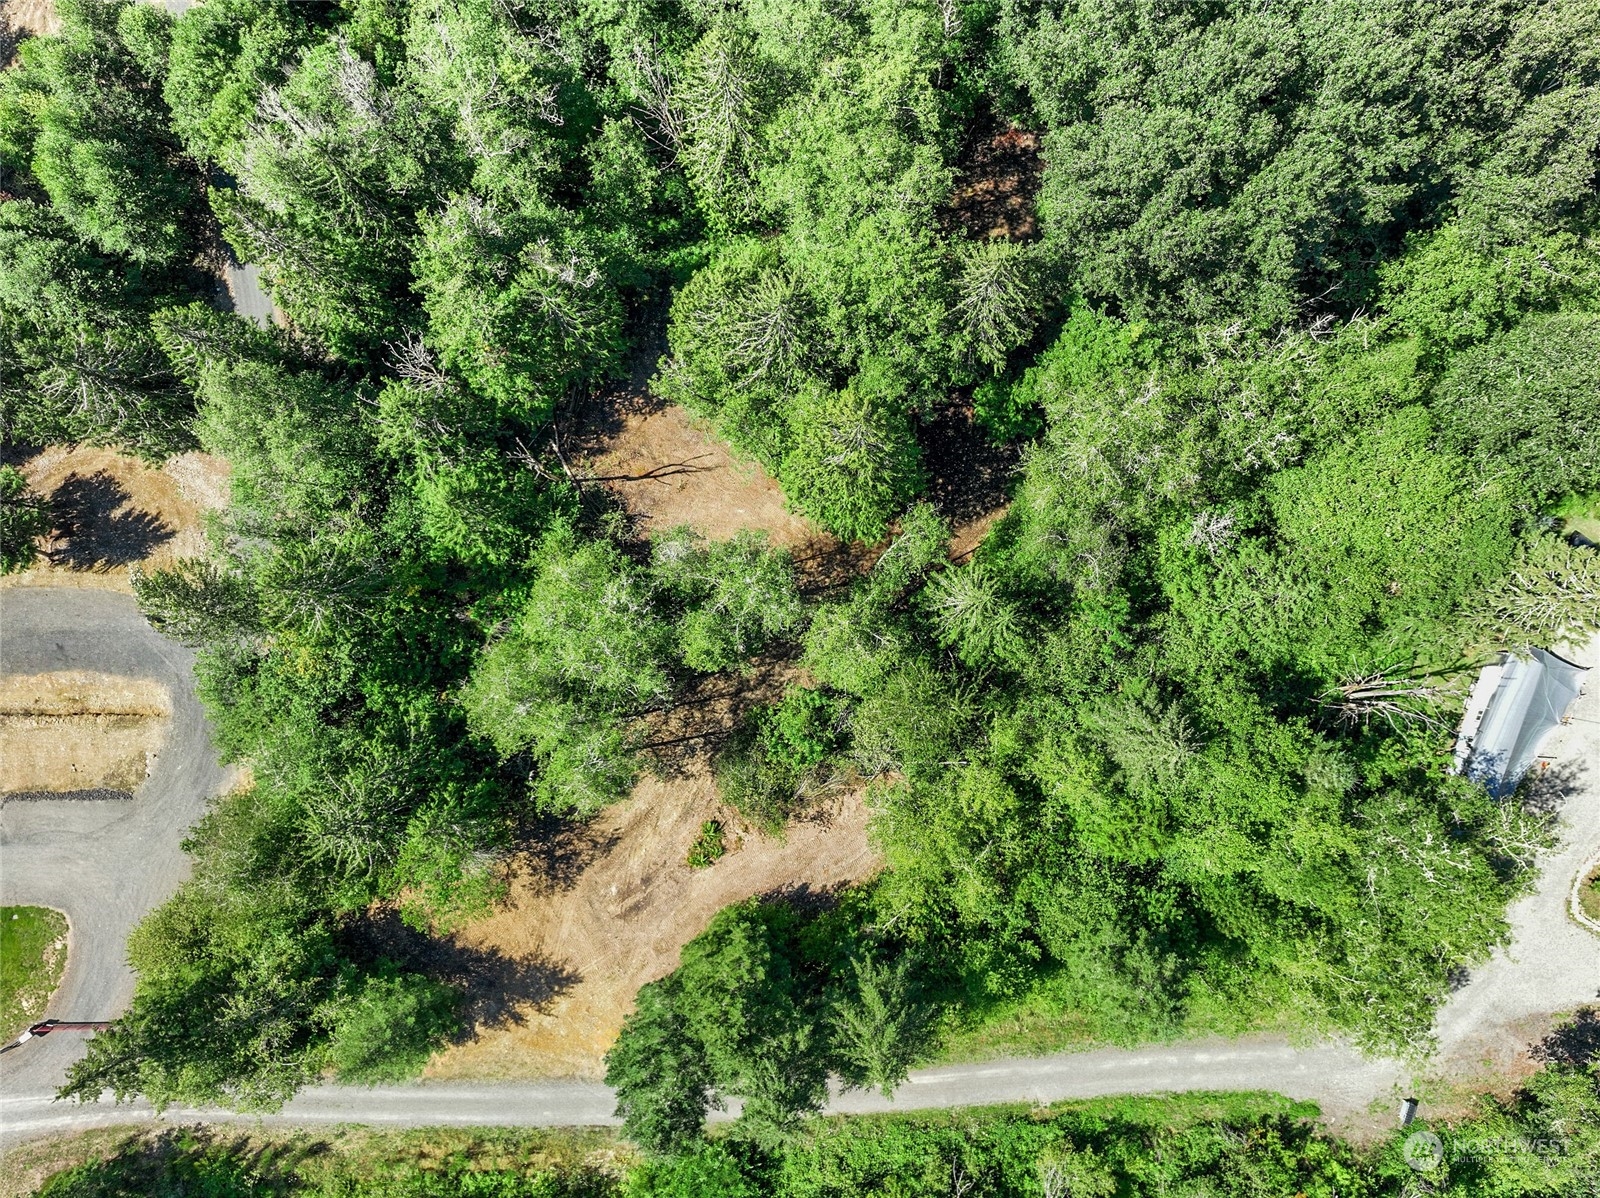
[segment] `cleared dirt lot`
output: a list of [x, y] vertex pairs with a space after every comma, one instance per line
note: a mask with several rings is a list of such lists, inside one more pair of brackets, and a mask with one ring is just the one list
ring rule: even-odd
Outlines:
[[0, 4], [0, 16], [7, 20], [13, 30], [34, 35], [48, 35], [58, 31], [61, 25], [55, 9], [54, 0], [3, 0]]
[[[464, 957], [498, 964], [489, 971], [501, 987], [502, 1001], [480, 1004], [475, 1038], [436, 1057], [426, 1073], [432, 1079], [506, 1079], [543, 1076], [599, 1077], [603, 1058], [631, 1007], [638, 987], [674, 969], [681, 949], [722, 907], [757, 894], [826, 892], [875, 874], [880, 864], [866, 837], [867, 812], [859, 796], [849, 796], [790, 828], [782, 841], [734, 830], [738, 821], [723, 809], [703, 764], [676, 780], [644, 779], [630, 797], [545, 853], [519, 862], [505, 911], [465, 929], [453, 939]], [[684, 860], [704, 820], [716, 817], [729, 822], [729, 852], [705, 870], [691, 869]]]
[[149, 776], [167, 735], [172, 709], [170, 693], [157, 682], [75, 670], [29, 675], [0, 676], [0, 795], [99, 791], [132, 791]]
[[25, 457], [17, 463], [33, 491], [50, 499], [57, 518], [56, 532], [43, 543], [44, 555], [33, 568], [0, 580], [0, 586], [71, 586], [130, 591], [128, 567], [137, 564], [153, 567], [205, 552], [205, 514], [226, 504], [228, 468], [223, 460], [196, 452], [180, 455], [157, 467], [110, 449], [82, 446], [51, 446]]
[[836, 541], [812, 522], [787, 510], [780, 486], [756, 463], [737, 460], [728, 446], [683, 407], [656, 399], [640, 389], [632, 389], [595, 400], [570, 434], [581, 477], [606, 485], [635, 519], [642, 534], [656, 533], [686, 524], [713, 540], [729, 539], [742, 529], [764, 529], [773, 544], [793, 548], [800, 557], [807, 548], [832, 548]]

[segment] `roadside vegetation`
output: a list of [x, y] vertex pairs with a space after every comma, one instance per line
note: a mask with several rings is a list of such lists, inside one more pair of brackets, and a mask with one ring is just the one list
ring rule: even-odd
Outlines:
[[785, 1141], [764, 1147], [744, 1138], [719, 1136], [673, 1158], [646, 1157], [608, 1133], [447, 1130], [250, 1133], [195, 1129], [101, 1132], [9, 1152], [3, 1160], [12, 1176], [45, 1176], [37, 1198], [141, 1198], [154, 1194], [202, 1194], [212, 1198], [824, 1198], [987, 1196], [993, 1198], [1154, 1198], [1177, 1194], [1238, 1198], [1398, 1198], [1442, 1194], [1460, 1198], [1565, 1198], [1590, 1191], [1600, 1168], [1600, 1091], [1592, 1068], [1570, 1063], [1549, 1065], [1509, 1102], [1486, 1101], [1467, 1119], [1426, 1123], [1352, 1143], [1317, 1127], [1314, 1107], [1267, 1094], [1183, 1095], [865, 1117], [814, 1119]]
[[0, 907], [0, 1043], [9, 1043], [44, 1015], [48, 1002], [58, 983], [66, 962], [67, 921], [61, 913], [48, 908], [25, 907]]
[[[200, 651], [198, 675], [222, 754], [251, 765], [255, 787], [222, 800], [193, 834], [194, 876], [133, 938], [134, 1005], [73, 1070], [65, 1093], [273, 1108], [308, 1080], [402, 1078], [462, 1028], [458, 992], [370, 934], [380, 907], [436, 933], [495, 903], [509, 846], [620, 799], [669, 753], [662, 716], [764, 654], [802, 666], [806, 682], [749, 716], [720, 748], [714, 770], [728, 806], [773, 835], [819, 795], [867, 787], [886, 869], [876, 881], [811, 904], [751, 900], [719, 914], [671, 975], [646, 987], [609, 1061], [631, 1138], [652, 1151], [694, 1153], [708, 1108], [741, 1097], [741, 1136], [769, 1152], [821, 1102], [829, 1075], [884, 1090], [944, 1044], [1115, 1042], [1283, 1025], [1419, 1054], [1452, 978], [1496, 946], [1548, 833], [1540, 812], [1445, 775], [1450, 730], [1474, 667], [1496, 650], [1584, 637], [1600, 627], [1600, 552], [1571, 538], [1600, 490], [1599, 11], [1590, 3], [1081, 4], [1058, 1], [622, 5], [505, 0], [208, 0], [175, 22], [149, 4], [63, 1], [61, 36], [29, 40], [0, 84], [0, 400], [7, 441], [98, 440], [157, 457], [196, 446], [231, 463], [232, 504], [213, 521], [210, 553], [134, 579], [148, 618]], [[692, 410], [779, 481], [796, 511], [881, 553], [847, 585], [803, 592], [792, 557], [753, 532], [711, 543], [684, 528], [646, 538], [563, 455], [562, 424], [644, 358], [657, 393]], [[970, 463], [930, 451], [952, 420], [1016, 455], [1001, 517], [969, 559], [952, 564], [943, 495]], [[223, 255], [258, 264], [285, 323], [262, 329], [205, 303]], [[1032, 214], [998, 221], [983, 195], [1028, 198]], [[40, 519], [6, 480], [7, 529]]]

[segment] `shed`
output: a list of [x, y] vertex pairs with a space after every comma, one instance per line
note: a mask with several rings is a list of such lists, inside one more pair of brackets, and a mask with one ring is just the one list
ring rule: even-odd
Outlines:
[[1485, 668], [1473, 688], [1457, 741], [1455, 768], [1499, 798], [1510, 795], [1536, 760], [1540, 744], [1549, 733], [1563, 722], [1582, 689], [1586, 669], [1564, 659], [1547, 650], [1535, 648], [1522, 655], [1507, 655], [1498, 663]]

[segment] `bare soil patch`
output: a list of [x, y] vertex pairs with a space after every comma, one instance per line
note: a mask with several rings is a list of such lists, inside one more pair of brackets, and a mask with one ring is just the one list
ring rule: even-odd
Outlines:
[[[803, 589], [812, 593], [846, 585], [872, 566], [883, 547], [843, 543], [809, 520], [788, 510], [780, 487], [758, 464], [739, 460], [705, 423], [679, 406], [656, 399], [640, 385], [594, 399], [564, 437], [563, 447], [578, 479], [603, 485], [626, 510], [642, 536], [687, 524], [711, 540], [729, 539], [746, 528], [765, 532], [772, 544], [789, 548], [796, 559]], [[953, 526], [951, 555], [957, 562], [966, 558], [1005, 511], [1020, 452], [1015, 446], [996, 446], [974, 422], [970, 405], [957, 403], [940, 412], [918, 432], [930, 481], [928, 498]]]
[[578, 479], [603, 485], [628, 514], [642, 537], [686, 524], [710, 540], [727, 540], [744, 530], [764, 531], [772, 545], [789, 548], [798, 566], [802, 589], [813, 592], [845, 584], [876, 561], [877, 548], [843, 543], [805, 517], [789, 512], [780, 486], [758, 463], [740, 460], [703, 420], [650, 394], [644, 382], [648, 369], [628, 387], [594, 398], [565, 433], [562, 447]]
[[22, 457], [17, 463], [35, 492], [51, 500], [57, 519], [55, 533], [44, 542], [44, 558], [30, 569], [0, 580], [0, 585], [82, 586], [130, 591], [128, 567], [138, 564], [152, 569], [205, 552], [205, 514], [226, 505], [228, 468], [224, 460], [196, 452], [180, 455], [157, 467], [105, 447], [51, 446]]
[[991, 119], [977, 124], [960, 161], [958, 180], [945, 209], [943, 222], [947, 232], [959, 232], [975, 239], [1029, 240], [1037, 235], [1035, 204], [1045, 166], [1040, 155], [1040, 134]]
[[62, 671], [48, 674], [0, 676], [0, 795], [97, 791], [133, 791], [148, 777], [166, 737], [171, 713], [171, 695], [158, 683], [84, 671]]
[[[672, 971], [683, 946], [723, 907], [754, 895], [822, 894], [869, 877], [881, 866], [866, 837], [867, 811], [859, 794], [842, 798], [791, 827], [782, 841], [750, 833], [721, 803], [703, 761], [696, 761], [671, 780], [645, 778], [630, 798], [515, 862], [509, 898], [504, 910], [457, 933], [451, 944], [473, 958], [520, 963], [525, 973], [544, 978], [542, 992], [498, 1003], [487, 993], [474, 1012], [478, 1022], [472, 1039], [437, 1056], [427, 1069], [427, 1077], [497, 1079], [549, 1076], [599, 1077], [604, 1057], [633, 1004], [637, 988]], [[707, 868], [690, 868], [686, 859], [706, 819], [720, 819], [726, 831], [726, 854]]]
[[660, 400], [639, 389], [599, 396], [584, 412], [569, 436], [570, 446], [581, 465], [580, 477], [605, 484], [647, 534], [687, 524], [711, 540], [727, 540], [746, 528], [765, 531], [773, 544], [799, 549], [832, 538], [811, 522], [787, 510], [781, 488], [757, 463], [738, 461], [728, 446], [684, 408]]
[[3, 0], [0, 4], [0, 66], [8, 65], [19, 43], [29, 36], [52, 35], [60, 30], [60, 20], [55, 8], [54, 0]]

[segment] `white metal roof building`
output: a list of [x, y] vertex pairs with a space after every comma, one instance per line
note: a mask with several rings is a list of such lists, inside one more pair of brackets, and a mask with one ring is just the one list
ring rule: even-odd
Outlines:
[[1534, 648], [1526, 656], [1506, 655], [1500, 662], [1485, 668], [1473, 687], [1456, 743], [1454, 770], [1483, 785], [1496, 799], [1510, 795], [1537, 759], [1539, 746], [1547, 734], [1562, 723], [1581, 691], [1587, 670], [1544, 649]]

